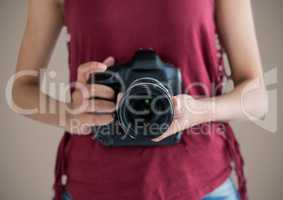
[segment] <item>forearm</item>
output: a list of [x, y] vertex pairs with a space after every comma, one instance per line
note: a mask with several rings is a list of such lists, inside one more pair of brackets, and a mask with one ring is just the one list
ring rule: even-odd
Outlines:
[[235, 88], [230, 92], [226, 94], [220, 96], [202, 99], [198, 100], [204, 109], [201, 119], [203, 122], [216, 121], [244, 120], [255, 120], [264, 117], [267, 111], [267, 98], [265, 88], [263, 83], [257, 79], [248, 79], [250, 80], [245, 80], [235, 86]]
[[59, 127], [64, 127], [66, 122], [66, 113], [65, 111], [67, 103], [59, 101], [41, 92], [40, 87], [40, 82], [36, 79], [29, 79], [27, 80], [19, 80], [15, 82], [12, 93], [12, 100], [11, 105], [14, 111], [24, 116], [37, 121], [54, 126]]

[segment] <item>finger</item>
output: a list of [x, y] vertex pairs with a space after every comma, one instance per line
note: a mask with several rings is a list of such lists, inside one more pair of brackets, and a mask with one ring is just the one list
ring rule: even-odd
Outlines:
[[75, 104], [78, 104], [82, 102], [83, 101], [83, 97], [81, 92], [79, 90], [75, 90], [72, 94], [71, 96], [72, 100]]
[[76, 134], [83, 135], [88, 135], [92, 133], [93, 131], [93, 129], [92, 128], [96, 126], [101, 126], [109, 124], [113, 121], [113, 117], [110, 115], [102, 115], [98, 116], [86, 114], [82, 115], [81, 114], [80, 120], [81, 118], [81, 122], [78, 128], [77, 130], [76, 128]]
[[115, 98], [115, 94], [114, 90], [110, 87], [104, 85], [98, 84], [92, 84], [87, 86], [88, 88], [89, 93], [87, 97], [87, 98], [98, 97], [108, 99], [113, 99]]
[[91, 127], [96, 126], [101, 126], [109, 124], [114, 120], [113, 116], [110, 114], [97, 115], [93, 114], [82, 114], [80, 117], [81, 124], [87, 126]]
[[89, 100], [88, 105], [87, 111], [85, 112], [100, 113], [113, 113], [115, 111], [116, 107], [115, 103], [114, 103], [110, 101], [95, 99], [91, 99], [93, 100]]
[[164, 132], [162, 135], [156, 138], [152, 139], [153, 142], [159, 142], [170, 136], [170, 134], [168, 133], [165, 134]]
[[88, 93], [90, 93], [88, 87], [90, 85], [85, 85], [81, 84], [81, 86], [76, 88], [76, 90], [72, 92], [71, 99], [74, 105], [81, 105], [83, 103], [84, 99], [89, 99], [90, 94]]
[[102, 63], [96, 62], [89, 62], [79, 66], [78, 70], [77, 81], [77, 82], [85, 84], [87, 83], [89, 76], [89, 74], [93, 73], [97, 73], [106, 71], [107, 67], [108, 66]]
[[159, 142], [170, 136], [175, 134], [181, 130], [179, 123], [176, 121], [178, 120], [174, 120], [168, 129], [160, 136], [151, 140], [154, 142]]
[[102, 62], [108, 67], [113, 66], [115, 63], [115, 59], [113, 57], [109, 57], [107, 58]]
[[70, 130], [67, 130], [71, 133], [75, 135], [87, 135], [92, 133], [92, 128], [96, 126], [100, 126], [109, 124], [114, 120], [112, 116], [113, 115], [107, 114], [103, 115], [85, 114], [86, 113], [78, 115], [70, 121], [71, 122], [70, 126]]

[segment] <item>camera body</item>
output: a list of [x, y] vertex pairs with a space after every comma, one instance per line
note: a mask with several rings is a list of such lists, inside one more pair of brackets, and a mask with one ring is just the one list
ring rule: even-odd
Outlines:
[[174, 111], [172, 96], [180, 94], [182, 90], [181, 75], [180, 70], [168, 63], [163, 62], [157, 54], [152, 49], [140, 49], [135, 54], [131, 61], [127, 63], [109, 67], [106, 72], [93, 74], [90, 75], [89, 84], [102, 84], [110, 87], [114, 90], [116, 95], [121, 92], [123, 95], [120, 101], [112, 123], [104, 126], [100, 126], [92, 127], [92, 131], [95, 139], [104, 145], [109, 146], [157, 146], [172, 145], [178, 143], [181, 137], [181, 133], [177, 133], [159, 142], [153, 142], [152, 139], [161, 135], [166, 131], [173, 121]]

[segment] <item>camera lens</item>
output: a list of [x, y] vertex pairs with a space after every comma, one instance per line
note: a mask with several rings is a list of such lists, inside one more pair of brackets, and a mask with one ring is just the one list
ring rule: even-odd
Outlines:
[[135, 138], [141, 136], [145, 137], [154, 138], [159, 136], [166, 131], [172, 122], [173, 118], [173, 105], [172, 101], [171, 96], [167, 88], [159, 81], [155, 79], [151, 78], [140, 78], [132, 83], [128, 89], [120, 102], [118, 112], [118, 119], [122, 128], [124, 129], [125, 133]]

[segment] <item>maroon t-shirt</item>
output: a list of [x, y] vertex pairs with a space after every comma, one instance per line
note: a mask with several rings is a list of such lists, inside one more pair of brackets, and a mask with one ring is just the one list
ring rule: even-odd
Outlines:
[[[56, 168], [56, 180], [55, 185], [56, 199], [60, 199], [61, 192], [65, 189], [71, 194], [74, 200], [198, 200], [224, 182], [231, 173], [231, 161], [235, 161], [237, 173], [239, 177], [242, 199], [246, 200], [245, 189], [245, 181], [242, 168], [243, 163], [239, 152], [238, 145], [228, 124], [214, 123], [185, 131], [179, 144], [169, 147], [126, 147], [112, 148], [104, 146], [91, 138], [91, 136], [77, 136], [66, 133], [61, 142], [58, 153]], [[222, 94], [219, 86], [223, 80], [223, 74], [222, 53], [217, 46], [217, 33], [215, 25], [215, 0], [75, 0], [65, 0], [65, 22], [70, 36], [69, 49], [69, 57], [70, 81], [76, 81], [78, 65], [90, 61], [102, 61], [109, 56], [113, 56], [120, 64], [129, 61], [138, 48], [152, 48], [166, 61], [173, 64], [181, 69], [185, 91], [194, 96], [213, 96]], [[66, 186], [61, 185], [61, 179], [63, 174], [67, 175], [68, 181]]]

